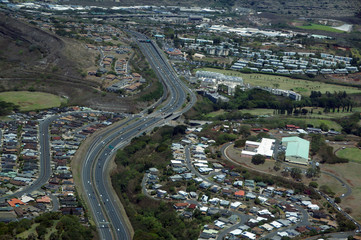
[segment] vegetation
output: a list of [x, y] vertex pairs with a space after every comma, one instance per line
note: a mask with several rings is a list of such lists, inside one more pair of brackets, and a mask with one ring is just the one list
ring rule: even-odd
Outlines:
[[290, 174], [292, 178], [297, 179], [301, 179], [302, 177], [302, 172], [300, 168], [292, 168]]
[[320, 191], [321, 191], [328, 195], [332, 197], [332, 196], [336, 195], [335, 194], [330, 187], [326, 185], [322, 185], [321, 187], [320, 185], [320, 189], [319, 187]]
[[342, 112], [352, 112], [353, 105], [355, 104], [350, 99], [345, 91], [342, 91], [331, 93], [327, 91], [324, 95], [319, 91], [312, 91], [310, 97], [311, 106], [316, 107], [320, 107], [324, 108], [324, 112], [326, 113], [330, 111], [335, 112], [335, 110], [340, 113], [340, 108], [342, 108]]
[[152, 167], [156, 167], [166, 175], [169, 173], [166, 167], [173, 156], [169, 147], [173, 139], [180, 139], [180, 135], [184, 133], [185, 127], [172, 127], [166, 126], [159, 129], [151, 136], [143, 136], [132, 140], [131, 144], [126, 147], [122, 150], [118, 151], [116, 156], [117, 172], [112, 177], [112, 182], [126, 210], [135, 231], [134, 239], [193, 239], [197, 238], [200, 230], [200, 225], [204, 220], [204, 216], [195, 213], [193, 220], [185, 221], [175, 212], [171, 204], [160, 201], [155, 201], [144, 196], [141, 191], [141, 182], [146, 170]]
[[156, 82], [156, 87], [155, 91], [153, 91], [140, 97], [140, 100], [143, 101], [149, 101], [156, 100], [162, 97], [163, 93], [163, 87], [161, 83], [160, 82]]
[[265, 156], [258, 154], [256, 156], [255, 154], [252, 158], [252, 160], [251, 160], [254, 165], [258, 165], [266, 163], [265, 162]]
[[300, 28], [310, 30], [317, 30], [333, 32], [338, 33], [343, 33], [344, 31], [337, 29], [334, 28], [326, 25], [316, 24], [311, 23], [311, 24], [304, 25], [302, 26], [298, 26], [298, 28]]
[[318, 183], [317, 182], [313, 182], [313, 181], [309, 183], [309, 186], [313, 188], [318, 188]]
[[338, 121], [341, 126], [343, 131], [348, 134], [353, 134], [359, 136], [361, 136], [361, 127], [359, 124], [360, 119], [361, 121], [361, 117], [359, 113], [354, 113], [353, 115], [349, 116], [343, 118]]
[[339, 163], [344, 163], [348, 162], [348, 160], [344, 158], [339, 157], [334, 154], [333, 149], [332, 147], [327, 145], [323, 136], [319, 134], [312, 134], [311, 137], [311, 141], [310, 145], [311, 155], [315, 155], [317, 154], [319, 155], [321, 159], [320, 163], [328, 163], [332, 164]]
[[14, 104], [14, 103], [2, 101], [0, 101], [0, 116], [8, 115], [9, 114], [13, 111], [19, 110], [19, 106]]
[[336, 220], [339, 226], [338, 229], [338, 231], [348, 231], [356, 229], [356, 227], [352, 220], [347, 219], [345, 216], [340, 213], [337, 213], [336, 218]]
[[[17, 223], [13, 222], [7, 224], [3, 223], [0, 223], [0, 235], [3, 237], [7, 237], [15, 240], [15, 236], [30, 239], [45, 239], [46, 234], [50, 240], [54, 240], [58, 239], [65, 240], [71, 239], [88, 240], [93, 239], [92, 230], [88, 227], [86, 227], [82, 224], [80, 222], [78, 217], [71, 215], [62, 215], [59, 213], [55, 212], [53, 213], [45, 213], [39, 216], [32, 220], [26, 219], [21, 220]], [[29, 231], [33, 229], [36, 231]]]
[[235, 142], [234, 147], [239, 148], [241, 148], [245, 146], [246, 139], [245, 141], [245, 139], [241, 139], [236, 141]]
[[[305, 96], [310, 96], [311, 92], [316, 90], [324, 93], [329, 92], [331, 93], [340, 91], [340, 86], [335, 84], [321, 82], [308, 80], [297, 79], [293, 79], [289, 77], [273, 75], [253, 73], [253, 74], [246, 73], [242, 73], [237, 71], [231, 70], [227, 70], [212, 68], [202, 68], [194, 70], [196, 71], [200, 70], [207, 71], [218, 72], [227, 75], [241, 77], [243, 78], [244, 82], [255, 86], [270, 87], [271, 83], [278, 88], [286, 90], [293, 90]], [[359, 89], [355, 87], [343, 86], [342, 89], [344, 91], [348, 94], [355, 93], [359, 93]]]
[[361, 150], [357, 148], [347, 148], [340, 150], [336, 152], [336, 154], [338, 157], [347, 159], [351, 161], [361, 162]]
[[[6, 101], [11, 103], [5, 104], [4, 102], [5, 108], [9, 111], [14, 110], [27, 111], [43, 109], [54, 107], [59, 107], [62, 102], [62, 98], [58, 96], [52, 94], [41, 92], [19, 91], [13, 91], [9, 92], [0, 92], [0, 101]], [[2, 107], [0, 103], [0, 110]]]

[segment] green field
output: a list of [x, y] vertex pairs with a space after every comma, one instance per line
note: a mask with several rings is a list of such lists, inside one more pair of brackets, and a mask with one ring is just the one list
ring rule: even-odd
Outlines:
[[[331, 128], [337, 129], [340, 130], [341, 128], [338, 124], [333, 121], [327, 119], [332, 119], [339, 118], [351, 115], [355, 113], [356, 112], [361, 112], [361, 107], [359, 107], [353, 108], [353, 112], [339, 112], [331, 113], [333, 112], [328, 113], [324, 113], [322, 108], [308, 107], [304, 107], [310, 112], [305, 116], [310, 117], [314, 119], [309, 119], [301, 116], [301, 118], [294, 118], [297, 119], [303, 120], [307, 122], [307, 124], [311, 124], [318, 127], [322, 122], [323, 122]], [[254, 115], [268, 115], [273, 116], [274, 114], [274, 109], [254, 108], [256, 109], [246, 109], [238, 110], [243, 113], [248, 113]], [[211, 118], [216, 117], [225, 113], [226, 112], [222, 109], [217, 111], [211, 112], [205, 115], [205, 117]], [[311, 112], [311, 108], [313, 111], [312, 115]], [[282, 118], [282, 115], [275, 115], [277, 116], [281, 116]], [[318, 113], [321, 112], [321, 114]], [[360, 123], [361, 125], [361, 120]]]
[[[332, 111], [328, 113], [324, 113], [324, 108], [312, 107], [303, 107], [309, 111], [309, 112], [307, 116], [311, 116], [313, 117], [325, 119], [338, 118], [349, 116], [355, 113], [356, 112], [361, 112], [361, 107], [354, 107], [352, 112], [342, 112], [342, 109], [340, 109], [340, 112], [337, 112], [337, 108], [336, 111], [333, 113]], [[313, 113], [311, 115], [310, 112], [312, 108]], [[318, 113], [321, 112], [321, 114]]]
[[13, 91], [11, 92], [1, 92], [0, 95], [0, 101], [4, 101], [13, 103], [20, 106], [20, 110], [23, 111], [30, 111], [34, 110], [45, 109], [53, 107], [59, 107], [64, 100], [60, 97], [52, 94], [41, 92], [18, 91]]
[[254, 115], [273, 115], [274, 113], [274, 109], [267, 109], [260, 108], [256, 109], [245, 109], [239, 110], [243, 113], [248, 113]]
[[309, 24], [311, 25], [299, 26], [298, 27], [298, 28], [310, 30], [319, 30], [333, 32], [340, 33], [344, 33], [344, 31], [333, 28], [329, 26], [317, 24]]
[[361, 164], [361, 150], [357, 148], [346, 148], [341, 150], [340, 150], [336, 152], [336, 155], [343, 158], [349, 159], [351, 161], [360, 162]]
[[321, 119], [317, 119], [299, 118], [286, 118], [289, 119], [301, 120], [303, 121], [307, 124], [311, 124], [315, 127], [318, 127], [323, 123], [327, 125], [329, 129], [333, 129], [337, 131], [341, 131], [342, 129], [342, 128], [339, 124], [335, 122], [330, 120]]
[[226, 70], [211, 68], [202, 68], [194, 70], [196, 71], [199, 70], [206, 71], [218, 72], [227, 75], [233, 76], [242, 77], [244, 81], [244, 83], [248, 83], [254, 86], [274, 87], [286, 90], [292, 90], [299, 93], [303, 95], [309, 96], [312, 91], [319, 91], [323, 93], [327, 91], [331, 92], [345, 91], [348, 93], [360, 93], [361, 91], [355, 87], [351, 87], [341, 86], [333, 84], [329, 84], [321, 82], [304, 80], [297, 79], [293, 79], [288, 77], [263, 74], [249, 74], [241, 73], [237, 71], [230, 70]]

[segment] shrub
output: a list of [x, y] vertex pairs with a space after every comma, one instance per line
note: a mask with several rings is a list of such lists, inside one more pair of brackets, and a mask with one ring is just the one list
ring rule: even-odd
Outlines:
[[255, 154], [252, 158], [252, 160], [251, 160], [254, 165], [258, 165], [266, 163], [265, 162], [265, 156], [258, 154], [256, 156]]

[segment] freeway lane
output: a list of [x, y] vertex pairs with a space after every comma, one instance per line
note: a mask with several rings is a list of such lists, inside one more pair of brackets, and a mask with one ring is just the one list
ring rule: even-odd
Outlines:
[[[130, 239], [131, 237], [122, 214], [117, 206], [117, 196], [112, 194], [112, 185], [108, 178], [106, 170], [109, 162], [116, 152], [115, 150], [123, 147], [129, 143], [133, 138], [151, 130], [156, 126], [160, 126], [167, 121], [177, 117], [189, 109], [196, 100], [194, 93], [189, 90], [179, 79], [157, 46], [152, 41], [145, 41], [146, 37], [137, 33], [133, 32], [131, 34], [138, 39], [143, 39], [137, 42], [141, 50], [148, 60], [151, 66], [163, 84], [167, 93], [163, 95], [169, 98], [162, 98], [159, 104], [164, 104], [161, 108], [148, 115], [143, 113], [142, 118], [133, 118], [131, 124], [124, 124], [110, 129], [107, 134], [102, 134], [92, 143], [85, 160], [82, 170], [82, 182], [86, 193], [86, 197], [98, 228], [101, 239]], [[188, 106], [184, 106], [187, 96], [191, 96]], [[109, 148], [110, 145], [116, 148], [113, 149]]]

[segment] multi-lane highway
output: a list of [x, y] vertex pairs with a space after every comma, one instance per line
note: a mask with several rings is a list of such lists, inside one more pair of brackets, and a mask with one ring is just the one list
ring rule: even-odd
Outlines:
[[[82, 168], [82, 182], [88, 204], [98, 228], [101, 239], [131, 239], [130, 232], [126, 225], [125, 220], [117, 204], [117, 196], [113, 193], [111, 183], [106, 171], [109, 161], [115, 153], [115, 150], [125, 146], [135, 137], [150, 131], [155, 127], [163, 124], [172, 119], [176, 118], [189, 109], [195, 103], [196, 99], [194, 93], [187, 88], [183, 82], [181, 82], [156, 44], [140, 33], [134, 32], [129, 32], [137, 43], [140, 49], [163, 84], [165, 88], [165, 93], [162, 98], [155, 106], [154, 112], [146, 116], [145, 111], [141, 114], [131, 117], [119, 125], [111, 128], [99, 136], [92, 142]], [[190, 102], [186, 101], [189, 95]]]

